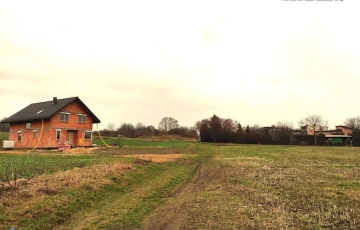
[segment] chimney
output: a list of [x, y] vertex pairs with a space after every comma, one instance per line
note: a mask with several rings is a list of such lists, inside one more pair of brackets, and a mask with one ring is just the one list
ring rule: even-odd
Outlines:
[[53, 97], [53, 103], [51, 104], [56, 105], [57, 103], [57, 97]]

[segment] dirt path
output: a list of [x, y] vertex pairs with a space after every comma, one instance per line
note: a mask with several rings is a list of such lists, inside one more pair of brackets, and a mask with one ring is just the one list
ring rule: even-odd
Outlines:
[[205, 229], [208, 227], [216, 227], [209, 218], [212, 219], [218, 219], [217, 214], [208, 209], [208, 205], [206, 199], [204, 199], [205, 193], [217, 190], [216, 185], [220, 184], [220, 180], [222, 180], [223, 175], [219, 167], [211, 167], [211, 166], [199, 163], [199, 164], [194, 171], [193, 177], [179, 190], [170, 195], [167, 203], [156, 210], [145, 220], [141, 229]]

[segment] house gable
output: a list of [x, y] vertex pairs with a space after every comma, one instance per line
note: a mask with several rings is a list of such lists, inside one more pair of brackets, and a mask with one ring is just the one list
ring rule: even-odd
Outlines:
[[[92, 129], [93, 119], [91, 115], [79, 102], [75, 101], [74, 101], [63, 108], [51, 116], [50, 121], [50, 126], [54, 128], [58, 128], [77, 129]], [[66, 115], [67, 119], [62, 119], [65, 117], [62, 115]], [[78, 118], [81, 117], [83, 118]], [[85, 120], [80, 120], [83, 119]]]

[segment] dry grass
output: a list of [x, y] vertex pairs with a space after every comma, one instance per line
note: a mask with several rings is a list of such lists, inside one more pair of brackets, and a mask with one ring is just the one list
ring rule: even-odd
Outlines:
[[180, 154], [184, 153], [184, 149], [180, 148], [173, 148], [153, 147], [122, 147], [120, 148], [102, 148], [98, 149], [93, 153], [98, 153], [104, 155], [119, 155], [123, 156], [128, 154], [131, 155], [152, 154]]
[[22, 154], [26, 153], [27, 150], [1, 150], [0, 148], [0, 154]]
[[[360, 224], [359, 219], [360, 215], [358, 211], [360, 202], [358, 188], [354, 186], [348, 190], [338, 186], [342, 183], [346, 185], [360, 177], [359, 163], [351, 159], [355, 156], [350, 153], [341, 155], [332, 149], [319, 149], [319, 152], [311, 152], [311, 148], [299, 148], [300, 152], [286, 153], [273, 159], [265, 153], [262, 158], [256, 157], [232, 156], [231, 160], [218, 156], [217, 160], [228, 166], [224, 172], [228, 182], [223, 188], [223, 193], [228, 193], [235, 197], [240, 197], [242, 201], [240, 203], [243, 208], [242, 213], [248, 217], [243, 220], [242, 226], [272, 229], [303, 229], [307, 228], [314, 229], [322, 228], [329, 229], [357, 229]], [[322, 155], [321, 150], [330, 150]], [[291, 151], [298, 151], [294, 147]], [[352, 167], [345, 168], [346, 164]], [[337, 149], [343, 151], [347, 149]]]
[[295, 229], [360, 229], [360, 159], [358, 155], [359, 148], [320, 148], [310, 147], [232, 146], [227, 147], [216, 147], [217, 153], [211, 161], [201, 164], [192, 181], [175, 197], [171, 197], [166, 205], [157, 211], [147, 220], [145, 230], [149, 225], [155, 229]]
[[179, 158], [183, 157], [183, 155], [181, 154], [147, 154], [143, 153], [145, 154], [138, 154], [126, 155], [122, 155], [125, 157], [129, 157], [138, 159], [153, 162], [158, 162], [173, 161]]
[[[109, 229], [122, 229], [124, 223], [144, 229], [360, 229], [360, 148], [333, 148], [286, 146], [255, 146], [245, 145], [235, 146], [199, 145], [189, 167], [196, 168], [191, 177], [174, 190], [160, 195], [167, 198], [166, 203], [151, 213], [146, 221], [142, 222], [127, 219], [139, 215], [148, 215], [140, 212], [154, 197], [147, 195], [156, 190], [162, 191], [163, 187], [180, 168], [186, 169], [187, 165], [185, 159], [176, 159], [182, 156], [179, 149], [149, 148], [117, 148], [99, 149], [96, 153], [138, 158], [141, 162], [154, 161], [175, 160], [176, 163], [143, 165], [131, 172], [145, 170], [142, 176], [149, 176], [141, 180], [138, 173], [127, 186], [132, 186], [128, 193], [121, 194], [116, 191], [104, 206], [96, 206], [90, 210], [82, 210], [71, 216], [71, 220], [58, 228], [65, 229], [94, 229], [93, 226], [109, 226], [109, 222], [118, 223], [119, 228]], [[15, 222], [18, 215], [32, 218], [38, 214], [34, 209], [37, 203], [46, 202], [45, 197], [53, 196], [51, 207], [53, 211], [59, 206], [66, 204], [70, 198], [65, 195], [59, 197], [55, 194], [67, 189], [82, 187], [89, 191], [98, 191], [102, 186], [111, 182], [109, 176], [124, 172], [134, 167], [130, 164], [114, 164], [90, 167], [57, 173], [50, 177], [41, 177], [32, 180], [28, 187], [20, 189], [1, 198], [0, 207], [10, 215], [9, 219]], [[42, 214], [46, 213], [48, 205], [44, 204], [41, 208]], [[161, 166], [168, 167], [165, 171], [160, 170]], [[151, 172], [158, 167], [159, 171]], [[118, 183], [121, 189], [122, 183]]]
[[[120, 174], [132, 169], [132, 165], [123, 163], [113, 163], [111, 164], [107, 164], [95, 165], [84, 168], [75, 168], [71, 170], [61, 171], [51, 175], [43, 175], [32, 179], [30, 183], [28, 183], [26, 187], [21, 187], [16, 190], [5, 192], [4, 191], [0, 198], [0, 207], [6, 210], [10, 216], [22, 215], [31, 218], [34, 212], [30, 210], [38, 203], [40, 203], [49, 195], [54, 195], [64, 190], [78, 188], [84, 186], [91, 191], [95, 191], [103, 186], [112, 182], [109, 176]], [[66, 203], [66, 199], [63, 198], [57, 201], [61, 205]], [[16, 211], [12, 209], [16, 207]]]
[[71, 170], [64, 171], [60, 171], [54, 174], [50, 175], [43, 175], [33, 179], [28, 184], [27, 188], [19, 189], [24, 190], [32, 194], [39, 191], [48, 189], [56, 191], [66, 188], [77, 188], [82, 186], [85, 184], [92, 184], [94, 188], [103, 186], [103, 185], [111, 183], [111, 180], [107, 178], [113, 175], [117, 175], [124, 172], [132, 169], [132, 165], [128, 163], [113, 163], [107, 164], [94, 165], [83, 168], [75, 168]]
[[[44, 175], [32, 178], [27, 185], [14, 190], [5, 191], [1, 194], [0, 201], [0, 207], [6, 214], [7, 212], [8, 223], [17, 222], [16, 216], [22, 216], [31, 219], [35, 219], [38, 215], [43, 215], [47, 208], [54, 209], [54, 207], [66, 205], [70, 198], [64, 195], [58, 196], [57, 195], [64, 194], [63, 192], [70, 189], [76, 189], [81, 188], [91, 192], [99, 191], [104, 186], [113, 183], [112, 176], [117, 176], [122, 173], [126, 172], [133, 169], [133, 165], [129, 163], [113, 163], [109, 164], [102, 164], [94, 165], [82, 168], [75, 168], [71, 170], [57, 172], [51, 175]], [[137, 155], [124, 155], [124, 156], [137, 158], [143, 161], [162, 162], [176, 159], [182, 156], [181, 154], [154, 154], [141, 154]], [[88, 154], [82, 149], [73, 149], [77, 151], [62, 153], [65, 154]], [[51, 204], [47, 204], [49, 196], [54, 197]], [[42, 208], [38, 210], [36, 208], [38, 204], [42, 204]], [[17, 183], [22, 182], [19, 179]]]

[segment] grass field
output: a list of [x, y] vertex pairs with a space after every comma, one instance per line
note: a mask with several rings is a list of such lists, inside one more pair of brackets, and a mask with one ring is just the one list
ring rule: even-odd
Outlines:
[[94, 136], [93, 140], [93, 144], [99, 145], [100, 146], [104, 146], [103, 140], [107, 145], [126, 146], [130, 146], [134, 147], [139, 146], [152, 147], [156, 146], [157, 147], [183, 147], [187, 145], [187, 142], [185, 142], [181, 140], [169, 140], [165, 141], [155, 140], [147, 140], [131, 138], [120, 138], [102, 137], [103, 141], [99, 138]]
[[[11, 190], [1, 189], [0, 200], [0, 229], [85, 229], [360, 229], [360, 148], [350, 147], [273, 146], [253, 145], [226, 145], [180, 142], [170, 147], [164, 142], [154, 146], [147, 143], [136, 143], [130, 148], [101, 148], [93, 150], [91, 154], [68, 155], [64, 154], [36, 153], [32, 155], [33, 166], [46, 165], [48, 169], [46, 173], [31, 178], [27, 186]], [[180, 158], [161, 163], [137, 158], [142, 154], [159, 155], [182, 154]], [[21, 162], [22, 155], [0, 154], [1, 160], [11, 162]], [[134, 158], [122, 157], [126, 155]]]
[[49, 174], [53, 173], [57, 171], [62, 171], [72, 169], [75, 167], [81, 168], [95, 164], [105, 164], [113, 162], [115, 160], [113, 157], [98, 155], [81, 155], [77, 156], [73, 155], [39, 154], [25, 154], [25, 152], [22, 154], [0, 154], [0, 181], [6, 182], [6, 172], [12, 173], [10, 174], [19, 173], [18, 178], [21, 178], [25, 175], [33, 177], [44, 174]]
[[[106, 146], [104, 142], [108, 145], [117, 146], [121, 146], [142, 147], [184, 147], [188, 145], [188, 143], [184, 141], [180, 140], [165, 140], [167, 141], [161, 140], [147, 140], [135, 138], [120, 138], [106, 137], [102, 137], [102, 141], [99, 136], [94, 136], [92, 142], [94, 144], [98, 146]], [[8, 140], [8, 133], [2, 132], [0, 132], [0, 139], [4, 140]], [[2, 149], [2, 145], [1, 144], [0, 149]]]

